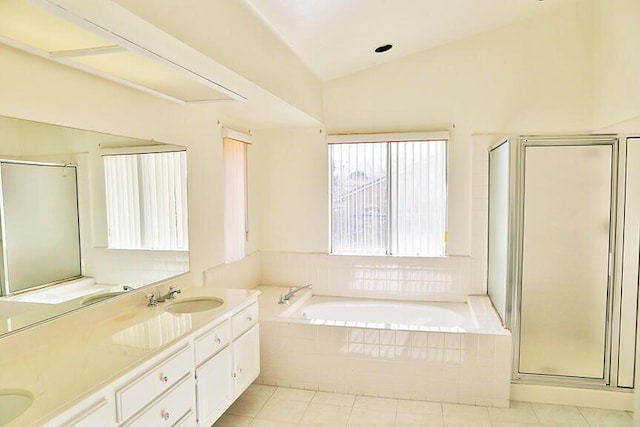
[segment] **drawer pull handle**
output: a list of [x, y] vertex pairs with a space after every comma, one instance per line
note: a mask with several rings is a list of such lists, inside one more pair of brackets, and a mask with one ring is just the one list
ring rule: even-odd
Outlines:
[[233, 378], [236, 378], [237, 376], [236, 372], [233, 372], [232, 375]]
[[253, 320], [251, 316], [250, 316], [246, 319], [250, 322]]
[[161, 417], [165, 420], [169, 420], [170, 418], [170, 414], [166, 411], [163, 410], [161, 414]]
[[220, 344], [221, 343], [221, 339], [220, 338], [216, 336], [214, 340], [217, 344]]
[[168, 381], [168, 376], [164, 375], [161, 374], [160, 378], [161, 382], [166, 383], [168, 383], [169, 379]]

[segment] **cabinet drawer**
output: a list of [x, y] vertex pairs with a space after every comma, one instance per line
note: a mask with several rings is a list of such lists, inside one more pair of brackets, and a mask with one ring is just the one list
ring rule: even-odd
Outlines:
[[250, 306], [244, 309], [232, 317], [232, 323], [233, 337], [234, 339], [240, 336], [258, 322], [258, 306], [256, 302]]
[[174, 427], [198, 427], [198, 422], [197, 424], [196, 416], [194, 411], [189, 411], [185, 416], [176, 423]]
[[191, 351], [191, 347], [187, 346], [182, 349], [160, 364], [134, 380], [126, 386], [116, 392], [116, 396], [118, 419], [119, 422], [126, 420], [158, 396], [170, 388], [189, 372], [193, 365], [193, 357]]
[[195, 341], [195, 356], [196, 366], [202, 362], [225, 347], [231, 341], [231, 327], [229, 322], [226, 321], [199, 337]]
[[187, 424], [180, 424], [187, 418], [189, 413], [195, 411], [195, 381], [192, 375], [189, 375], [172, 388], [168, 393], [133, 420], [125, 425], [128, 426], [144, 427], [149, 426], [159, 427], [181, 425], [189, 425]]
[[114, 422], [114, 410], [113, 403], [104, 398], [99, 401], [83, 409], [72, 418], [61, 424], [54, 424], [57, 425], [61, 425], [64, 427], [91, 427], [101, 425], [112, 425]]

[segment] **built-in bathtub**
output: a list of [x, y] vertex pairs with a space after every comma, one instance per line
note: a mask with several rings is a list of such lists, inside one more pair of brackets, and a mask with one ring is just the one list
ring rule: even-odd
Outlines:
[[502, 326], [486, 295], [470, 297], [466, 303], [434, 303], [373, 300], [318, 296], [305, 292], [294, 297], [288, 306], [277, 304], [279, 295], [289, 290], [281, 287], [261, 286], [260, 306], [261, 314], [261, 373], [258, 383], [324, 391], [397, 398], [448, 402], [501, 407], [508, 406], [510, 381], [511, 336]]

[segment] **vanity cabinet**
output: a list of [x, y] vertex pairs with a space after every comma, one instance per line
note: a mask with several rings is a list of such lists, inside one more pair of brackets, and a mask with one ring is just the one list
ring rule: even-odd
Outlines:
[[122, 388], [116, 391], [116, 402], [118, 422], [123, 422], [128, 419], [156, 398], [166, 392], [180, 382], [180, 385], [184, 383], [183, 379], [190, 375], [193, 367], [192, 358], [192, 347], [188, 345], [179, 350], [164, 361], [136, 378], [131, 382]]
[[196, 331], [178, 340], [136, 368], [102, 388], [92, 395], [44, 424], [48, 427], [73, 426], [176, 427], [211, 426], [224, 412], [249, 386], [258, 377], [260, 364], [259, 344], [258, 306], [255, 297], [224, 314], [214, 318]]
[[231, 347], [227, 346], [226, 348], [205, 362], [196, 369], [197, 385], [197, 398], [198, 418], [201, 426], [210, 426], [216, 421], [233, 402], [235, 398], [232, 371], [233, 357]]
[[115, 423], [115, 411], [113, 401], [106, 398], [100, 398], [97, 402], [94, 402], [76, 409], [72, 414], [68, 415], [67, 420], [58, 424], [62, 427], [88, 427], [114, 425]]
[[260, 368], [259, 349], [259, 326], [257, 324], [233, 342], [234, 365], [233, 375], [234, 379], [234, 388], [236, 392], [236, 398], [249, 387], [250, 384], [258, 377]]
[[224, 412], [249, 386], [258, 377], [260, 364], [259, 353], [259, 333], [257, 304], [252, 304], [231, 318], [231, 321], [220, 325], [196, 339], [196, 363], [205, 360], [196, 368], [198, 420], [200, 426], [211, 426]]

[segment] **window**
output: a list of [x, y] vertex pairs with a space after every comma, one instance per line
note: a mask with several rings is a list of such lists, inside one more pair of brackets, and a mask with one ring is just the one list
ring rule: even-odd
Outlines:
[[228, 129], [224, 129], [223, 136], [224, 188], [225, 262], [230, 263], [244, 258], [246, 254], [246, 245], [248, 236], [247, 215], [247, 147], [250, 142], [250, 136], [245, 134]]
[[187, 160], [186, 151], [172, 152], [121, 154], [104, 154], [105, 180], [108, 234], [108, 247], [118, 249], [173, 250], [188, 250], [187, 171]]
[[388, 255], [405, 256], [444, 256], [446, 252], [446, 227], [447, 205], [446, 169], [447, 135], [443, 133], [387, 135], [338, 135], [330, 137], [331, 189], [331, 252], [335, 254]]

